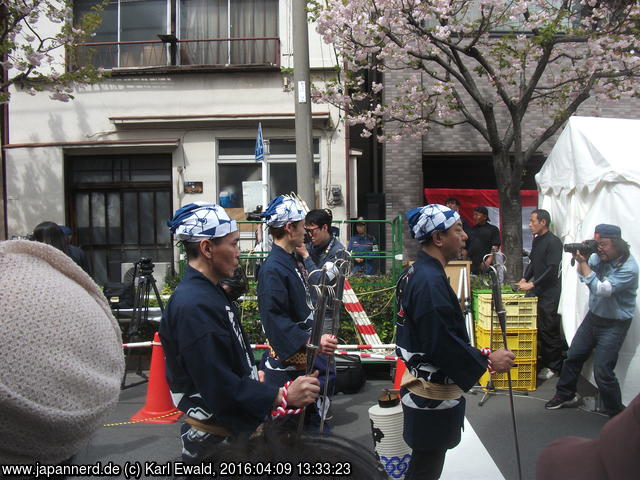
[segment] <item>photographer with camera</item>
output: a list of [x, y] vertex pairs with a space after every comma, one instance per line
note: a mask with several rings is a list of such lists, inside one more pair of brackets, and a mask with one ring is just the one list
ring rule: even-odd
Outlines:
[[578, 278], [589, 288], [589, 310], [574, 337], [564, 363], [556, 389], [556, 394], [544, 407], [548, 409], [556, 409], [566, 406], [576, 406], [580, 400], [576, 392], [577, 382], [584, 363], [592, 352], [594, 353], [594, 377], [599, 390], [603, 406], [603, 412], [613, 417], [623, 410], [620, 387], [614, 372], [618, 357], [618, 353], [624, 341], [635, 311], [636, 293], [638, 286], [638, 266], [629, 249], [629, 245], [622, 239], [620, 226], [605, 224], [598, 224], [594, 236], [598, 250], [587, 259], [581, 250], [573, 252], [573, 258], [577, 263]]
[[549, 230], [551, 219], [549, 212], [542, 209], [536, 209], [529, 216], [529, 228], [534, 236], [531, 253], [529, 255], [530, 260], [523, 277], [517, 284], [518, 288], [526, 292], [526, 297], [537, 296], [537, 325], [541, 359], [538, 363], [538, 379], [545, 380], [552, 378], [555, 374], [559, 373], [562, 366], [562, 353], [566, 346], [561, 326], [561, 318], [557, 312], [561, 291], [561, 285], [559, 275], [559, 268], [562, 258], [562, 241]]

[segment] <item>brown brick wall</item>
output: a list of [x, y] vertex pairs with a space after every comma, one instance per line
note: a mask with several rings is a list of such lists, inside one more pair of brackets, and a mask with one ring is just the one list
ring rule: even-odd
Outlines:
[[[395, 144], [389, 143], [384, 145], [384, 177], [383, 182], [387, 205], [386, 211], [387, 219], [391, 219], [410, 208], [424, 204], [422, 158], [424, 153], [435, 153], [439, 152], [456, 153], [490, 152], [488, 144], [471, 126], [461, 125], [452, 129], [448, 128], [435, 127], [421, 139], [406, 138]], [[621, 118], [640, 118], [640, 99], [626, 99], [618, 101], [601, 101], [597, 103], [590, 98], [579, 109], [576, 115]], [[541, 109], [528, 114], [526, 129], [532, 131], [541, 124], [542, 119], [550, 113]], [[405, 221], [405, 239], [404, 244], [405, 258], [415, 259], [416, 243], [411, 239]], [[385, 75], [385, 93], [393, 95], [395, 83], [404, 75], [399, 72], [392, 72]], [[544, 155], [548, 155], [562, 129], [556, 135], [543, 144], [541, 150]], [[501, 120], [506, 122], [506, 115], [502, 115]], [[386, 238], [389, 245], [391, 238]]]

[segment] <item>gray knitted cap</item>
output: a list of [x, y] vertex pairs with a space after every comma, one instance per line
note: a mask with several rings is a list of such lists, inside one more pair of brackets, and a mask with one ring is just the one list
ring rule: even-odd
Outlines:
[[106, 413], [117, 401], [124, 368], [121, 333], [99, 288], [87, 274], [62, 252], [44, 243], [20, 240], [0, 242], [0, 343], [2, 351], [0, 358], [0, 463], [58, 463], [77, 453], [103, 421]]

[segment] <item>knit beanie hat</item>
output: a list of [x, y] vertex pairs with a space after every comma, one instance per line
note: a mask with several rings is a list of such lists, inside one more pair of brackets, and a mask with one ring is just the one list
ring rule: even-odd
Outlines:
[[96, 429], [102, 425], [106, 413], [117, 402], [124, 368], [121, 332], [104, 296], [92, 279], [63, 252], [46, 244], [33, 241], [13, 240], [0, 243], [0, 344], [2, 348], [0, 359], [0, 464], [35, 463], [58, 464], [78, 452]]

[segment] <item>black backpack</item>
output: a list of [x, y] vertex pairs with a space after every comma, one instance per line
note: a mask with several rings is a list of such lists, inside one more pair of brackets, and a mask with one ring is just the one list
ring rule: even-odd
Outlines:
[[132, 308], [134, 303], [135, 293], [134, 283], [110, 282], [106, 282], [104, 286], [103, 292], [109, 303], [112, 309], [123, 308]]

